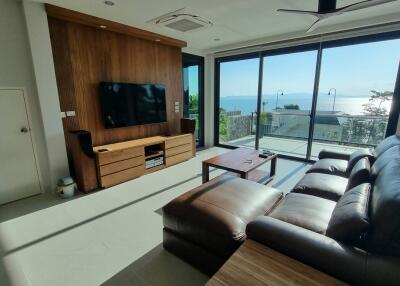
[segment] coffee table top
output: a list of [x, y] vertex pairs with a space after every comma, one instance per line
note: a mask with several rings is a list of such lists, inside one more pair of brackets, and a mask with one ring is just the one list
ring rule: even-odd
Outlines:
[[211, 166], [225, 169], [229, 171], [249, 172], [257, 168], [261, 165], [271, 160], [278, 155], [273, 154], [265, 158], [259, 157], [259, 151], [253, 149], [243, 148], [238, 148], [231, 151], [204, 161], [202, 162]]
[[239, 286], [256, 285], [263, 286], [277, 285], [286, 286], [304, 285], [317, 286], [343, 286], [347, 284], [296, 260], [255, 241], [247, 239], [241, 246], [227, 261], [213, 277], [207, 282], [206, 286], [219, 286], [232, 285]]

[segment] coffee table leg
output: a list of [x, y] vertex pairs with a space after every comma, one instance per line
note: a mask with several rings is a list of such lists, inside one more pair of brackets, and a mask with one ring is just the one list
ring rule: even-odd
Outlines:
[[202, 182], [203, 184], [209, 181], [209, 165], [204, 162], [202, 164]]
[[275, 176], [276, 172], [277, 158], [278, 157], [274, 157], [271, 162], [271, 170], [270, 175], [271, 177]]
[[248, 173], [240, 173], [240, 177], [243, 179], [248, 179]]

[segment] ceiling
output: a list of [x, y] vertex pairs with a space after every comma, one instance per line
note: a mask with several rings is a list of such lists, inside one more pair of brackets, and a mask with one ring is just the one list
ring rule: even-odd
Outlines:
[[[111, 0], [115, 3], [114, 7], [105, 5], [103, 0], [32, 0], [38, 2], [44, 2], [125, 24], [175, 38], [187, 41], [188, 45], [186, 51], [201, 54], [205, 54], [244, 45], [258, 39], [267, 41], [278, 36], [283, 38], [287, 35], [297, 34], [301, 36], [315, 20], [313, 16], [289, 14], [276, 12], [277, 8], [309, 10], [317, 10], [318, 0]], [[328, 19], [315, 30], [314, 34], [397, 21], [400, 19], [400, 0], [394, 2], [341, 15]], [[167, 29], [148, 22], [149, 20], [182, 8], [186, 8], [199, 15], [208, 18], [215, 24], [211, 28], [183, 33]], [[339, 7], [358, 2], [363, 0], [338, 0]]]

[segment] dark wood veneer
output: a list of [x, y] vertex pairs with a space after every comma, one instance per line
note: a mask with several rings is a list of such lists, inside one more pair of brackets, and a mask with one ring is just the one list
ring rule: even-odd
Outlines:
[[56, 6], [49, 4], [45, 5], [47, 14], [53, 18], [55, 18], [88, 26], [94, 27], [100, 30], [100, 26], [104, 26], [108, 30], [114, 32], [123, 34], [134, 37], [152, 41], [158, 41], [163, 44], [182, 48], [187, 46], [186, 42], [151, 32], [123, 24], [100, 18], [75, 11]]
[[[131, 36], [127, 33], [113, 32], [108, 29], [104, 30], [83, 24], [75, 19], [68, 19], [64, 17], [53, 17], [56, 15], [53, 10], [49, 15], [49, 25], [60, 101], [61, 111], [76, 111], [76, 116], [63, 121], [67, 138], [69, 130], [81, 129], [91, 131], [94, 146], [146, 137], [169, 134], [178, 134], [180, 130], [180, 120], [183, 112], [175, 113], [174, 103], [179, 102], [181, 107], [183, 106], [182, 83], [182, 59], [181, 48]], [[164, 84], [166, 89], [167, 118], [169, 122], [114, 129], [105, 129], [101, 112], [99, 86], [100, 81], [130, 82], [135, 83], [157, 83]]]

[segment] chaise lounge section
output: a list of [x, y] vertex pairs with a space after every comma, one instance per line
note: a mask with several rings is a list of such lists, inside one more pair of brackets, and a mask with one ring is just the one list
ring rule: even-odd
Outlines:
[[209, 274], [214, 273], [230, 256], [241, 244], [246, 238], [246, 225], [259, 216], [269, 214], [283, 197], [283, 192], [254, 182], [241, 179], [234, 176], [222, 175], [178, 197], [163, 208], [163, 244], [165, 248]]
[[[373, 158], [367, 155], [357, 160], [347, 177], [334, 174], [309, 172], [284, 199], [280, 191], [245, 180], [228, 176], [219, 177], [177, 198], [164, 207], [164, 247], [203, 270], [210, 274], [216, 271], [221, 264], [230, 256], [245, 239], [252, 239], [341, 280], [356, 285], [400, 285], [400, 277], [398, 271], [400, 267], [400, 141], [399, 136], [391, 136], [380, 143], [377, 147]], [[205, 253], [218, 258], [218, 263], [206, 263], [209, 259]], [[207, 207], [197, 201], [206, 201]]]

